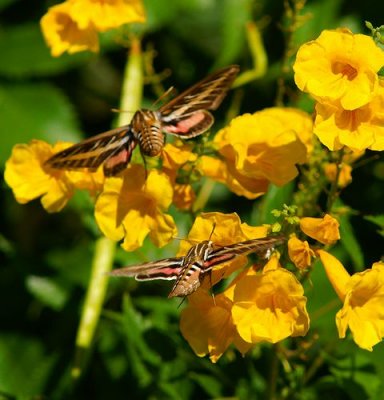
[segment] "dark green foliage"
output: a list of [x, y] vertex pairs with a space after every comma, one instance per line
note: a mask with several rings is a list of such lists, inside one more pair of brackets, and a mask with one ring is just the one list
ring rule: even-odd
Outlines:
[[[377, 345], [373, 353], [362, 351], [349, 339], [339, 341], [334, 322], [335, 314], [340, 306], [320, 265], [315, 265], [312, 280], [306, 287], [311, 324], [307, 349], [296, 339], [287, 340], [286, 347], [291, 353], [285, 364], [278, 362], [283, 356], [275, 346], [263, 345], [255, 348], [244, 357], [231, 348], [216, 364], [196, 356], [179, 331], [180, 300], [168, 300], [169, 282], [139, 283], [133, 280], [111, 280], [104, 309], [83, 375], [77, 383], [71, 379], [76, 333], [89, 278], [95, 238], [100, 234], [94, 222], [91, 200], [84, 194], [77, 195], [60, 214], [48, 215], [37, 200], [25, 206], [17, 204], [2, 178], [0, 202], [0, 399], [135, 399], [280, 398], [309, 400], [321, 398], [344, 399], [382, 399], [384, 376], [383, 358], [384, 345]], [[109, 34], [103, 35], [101, 54], [78, 54], [52, 58], [43, 41], [38, 20], [53, 3], [1, 0], [0, 63], [0, 167], [2, 171], [14, 145], [40, 139], [53, 143], [59, 140], [72, 141], [110, 129], [114, 115], [109, 111], [118, 105], [123, 70], [126, 59], [126, 50], [118, 46]], [[283, 1], [226, 0], [222, 1], [147, 0], [148, 24], [143, 31], [144, 49], [153, 47], [157, 53], [154, 63], [155, 71], [171, 70], [173, 75], [163, 83], [184, 89], [217, 67], [237, 63], [245, 70], [252, 67], [246, 40], [244, 23], [269, 17], [263, 33], [270, 64], [266, 76], [246, 86], [240, 112], [251, 112], [273, 105], [284, 47], [284, 36], [277, 26], [283, 22]], [[342, 242], [337, 249], [338, 255], [353, 272], [363, 270], [383, 252], [376, 230], [383, 236], [383, 158], [361, 168], [359, 173], [369, 187], [366, 191], [354, 183], [346, 190], [347, 204], [357, 210], [361, 204], [370, 204], [364, 211], [366, 221], [359, 215], [347, 214], [341, 218]], [[368, 7], [369, 2], [327, 1], [309, 1], [304, 11], [313, 15], [294, 35], [297, 45], [314, 38], [324, 29], [348, 25], [356, 31], [364, 30], [364, 19], [380, 26], [384, 10], [382, 1]], [[269, 222], [270, 211], [290, 202], [294, 188], [294, 184], [278, 189], [274, 187], [258, 202], [240, 199], [218, 185], [206, 210], [238, 212], [244, 221], [254, 225]], [[130, 254], [118, 250], [115, 261], [117, 266], [174, 255], [178, 243], [159, 250], [147, 241], [141, 250]], [[187, 234], [192, 218], [174, 211], [181, 235]], [[295, 104], [309, 110], [312, 105], [305, 96], [297, 96]], [[157, 96], [149, 85], [145, 90], [145, 102], [150, 105]], [[224, 111], [218, 109], [216, 125], [221, 127], [225, 122]], [[365, 241], [366, 235], [376, 239]]]

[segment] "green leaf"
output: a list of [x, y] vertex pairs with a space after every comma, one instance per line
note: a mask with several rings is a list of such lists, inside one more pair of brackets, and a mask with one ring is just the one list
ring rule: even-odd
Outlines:
[[14, 3], [16, 3], [17, 0], [0, 0], [0, 11], [4, 10], [6, 8], [10, 5]]
[[2, 144], [0, 147], [0, 163], [4, 163], [10, 155], [12, 147], [18, 143], [26, 143], [33, 139], [38, 139], [47, 141], [52, 143], [59, 140], [66, 141], [79, 141], [80, 135], [77, 122], [71, 105], [60, 90], [48, 84], [22, 84], [18, 85], [3, 85], [0, 89], [0, 112]]
[[370, 222], [371, 222], [379, 227], [378, 233], [382, 236], [384, 237], [384, 214], [380, 214], [382, 215], [378, 215], [366, 216], [363, 218]]
[[57, 311], [61, 310], [64, 306], [69, 296], [68, 290], [54, 280], [47, 277], [32, 276], [28, 276], [26, 282], [27, 289], [40, 301], [44, 304], [48, 306]]
[[16, 333], [0, 334], [0, 391], [5, 393], [18, 399], [27, 399], [38, 398], [41, 394], [45, 392], [45, 388], [57, 357], [53, 355], [47, 356], [42, 343], [38, 340], [27, 337], [23, 337]]
[[30, 23], [9, 28], [3, 30], [0, 36], [0, 52], [1, 56], [0, 71], [0, 75], [11, 78], [22, 78], [34, 76], [41, 76], [54, 75], [67, 70], [85, 62], [91, 56], [86, 53], [77, 53], [73, 55], [64, 54], [55, 58], [51, 56], [48, 48], [44, 41], [43, 37], [38, 24], [34, 23]]
[[162, 27], [167, 24], [171, 24], [177, 17], [177, 15], [180, 11], [180, 7], [178, 1], [158, 0], [144, 0], [147, 16], [147, 20], [144, 28], [148, 31], [154, 31]]
[[350, 222], [348, 215], [344, 214], [339, 217], [340, 227], [341, 244], [342, 244], [345, 250], [350, 256], [355, 269], [358, 271], [362, 271], [364, 267], [364, 256], [361, 248], [359, 242], [358, 242], [354, 233], [353, 228]]
[[144, 321], [139, 313], [136, 312], [128, 296], [125, 296], [123, 300], [123, 312], [122, 325], [126, 339], [125, 341], [127, 345], [127, 354], [130, 360], [130, 364], [132, 368], [140, 386], [145, 387], [149, 385], [153, 379], [149, 370], [145, 363], [146, 362], [156, 366], [161, 366], [161, 359], [157, 353], [150, 348], [144, 339], [143, 334], [145, 327]]
[[221, 384], [216, 378], [209, 375], [202, 374], [196, 373], [190, 373], [191, 379], [192, 379], [196, 381], [204, 390], [209, 396], [208, 397], [216, 398], [220, 396], [221, 394]]
[[291, 182], [281, 187], [278, 187], [274, 185], [270, 185], [267, 193], [263, 197], [261, 203], [256, 202], [252, 212], [251, 221], [251, 225], [258, 225], [267, 223], [271, 223], [275, 221], [271, 213], [272, 209], [281, 209], [284, 204], [289, 204], [291, 201], [292, 194], [294, 187], [293, 183]]
[[375, 397], [374, 395], [378, 393], [378, 390], [381, 386], [381, 378], [377, 376], [377, 372], [374, 367], [371, 360], [372, 359], [371, 354], [365, 351], [357, 349], [353, 350], [354, 343], [350, 346], [346, 345], [341, 347], [350, 347], [349, 351], [341, 351], [340, 354], [349, 354], [347, 355], [335, 360], [333, 364], [330, 368], [332, 374], [340, 380], [341, 385], [350, 396], [351, 399], [356, 399], [367, 398], [371, 399]]
[[221, 36], [222, 40], [221, 46], [219, 47], [221, 51], [217, 58], [215, 65], [218, 67], [232, 63], [234, 59], [238, 59], [240, 54], [244, 50], [246, 42], [245, 38], [246, 30], [246, 23], [251, 20], [252, 1], [248, 0], [223, 0], [221, 7], [223, 15], [221, 20], [222, 20]]

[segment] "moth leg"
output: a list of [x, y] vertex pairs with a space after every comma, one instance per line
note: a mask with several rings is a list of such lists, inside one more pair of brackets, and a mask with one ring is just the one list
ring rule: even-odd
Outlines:
[[209, 276], [210, 286], [211, 295], [213, 300], [214, 306], [216, 306], [215, 295], [214, 295], [212, 279], [212, 269], [208, 271]]

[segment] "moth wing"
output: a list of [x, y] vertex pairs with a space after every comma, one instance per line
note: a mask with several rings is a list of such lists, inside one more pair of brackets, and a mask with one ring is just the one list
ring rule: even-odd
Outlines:
[[214, 110], [218, 108], [231, 86], [239, 71], [239, 66], [235, 65], [232, 65], [215, 72], [205, 78], [194, 85], [160, 108], [159, 111], [165, 124], [175, 119], [181, 118], [184, 116], [192, 114], [197, 111], [206, 110]]
[[206, 262], [207, 266], [212, 267], [230, 260], [240, 255], [248, 255], [252, 253], [263, 253], [267, 250], [275, 246], [283, 243], [286, 239], [284, 235], [280, 235], [278, 236], [273, 236], [255, 239], [253, 239], [246, 241], [218, 247], [211, 252], [208, 256]]
[[209, 129], [212, 125], [214, 121], [212, 114], [208, 111], [204, 110], [200, 110], [181, 118], [170, 121], [162, 126], [162, 128], [166, 133], [178, 136], [184, 139], [189, 139], [197, 136], [203, 133]]
[[[130, 125], [126, 125], [95, 136], [80, 142], [55, 154], [44, 163], [49, 167], [59, 169], [64, 169], [75, 170], [87, 168], [94, 172], [100, 165], [111, 157], [120, 153], [123, 149], [132, 151], [135, 140], [131, 132]], [[129, 157], [124, 157], [129, 161]]]
[[139, 281], [160, 279], [167, 280], [172, 280], [177, 279], [182, 268], [183, 257], [175, 257], [173, 258], [168, 258], [160, 260], [127, 267], [116, 269], [109, 273], [109, 275], [114, 276], [120, 276], [134, 277]]

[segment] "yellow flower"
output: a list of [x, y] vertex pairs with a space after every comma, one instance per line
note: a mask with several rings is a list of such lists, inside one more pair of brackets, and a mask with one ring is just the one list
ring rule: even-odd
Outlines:
[[331, 284], [335, 285], [340, 298], [345, 302], [342, 308], [336, 315], [336, 323], [340, 338], [345, 338], [347, 329], [351, 330], [355, 343], [360, 347], [367, 350], [372, 351], [372, 347], [381, 341], [384, 335], [384, 307], [383, 303], [384, 293], [384, 262], [373, 263], [372, 268], [355, 274], [350, 277], [340, 262], [333, 256], [323, 251], [318, 251], [328, 276], [332, 276]]
[[215, 172], [219, 181], [226, 182], [233, 180], [236, 186], [243, 186], [247, 192], [256, 190], [256, 196], [260, 195], [260, 188], [266, 188], [269, 182], [281, 186], [295, 178], [298, 172], [295, 164], [306, 162], [306, 148], [300, 138], [301, 136], [308, 144], [312, 125], [308, 115], [293, 109], [272, 108], [261, 111], [252, 115], [246, 114], [233, 119], [228, 127], [221, 130], [216, 136], [214, 142], [219, 152], [228, 166], [224, 171], [219, 164], [202, 166], [203, 171], [215, 179]]
[[73, 2], [68, 1], [49, 8], [48, 12], [41, 18], [41, 29], [46, 42], [51, 49], [52, 56], [57, 57], [67, 51], [71, 54], [77, 52], [88, 50], [95, 52], [99, 51], [99, 46], [97, 33], [93, 25], [88, 25], [81, 28], [73, 14]]
[[300, 269], [304, 269], [308, 268], [311, 264], [311, 258], [315, 256], [314, 252], [309, 246], [308, 242], [299, 240], [297, 237], [293, 236], [288, 241], [288, 251], [289, 257], [296, 267]]
[[224, 293], [218, 295], [213, 298], [210, 294], [200, 288], [195, 293], [188, 297], [188, 306], [182, 310], [180, 320], [180, 328], [183, 335], [199, 358], [209, 354], [211, 361], [215, 363], [232, 343], [237, 347], [239, 351], [243, 354], [250, 348], [250, 344], [245, 343], [238, 335], [232, 320], [231, 312], [232, 302]]
[[371, 102], [353, 110], [348, 110], [344, 109], [336, 103], [322, 103], [316, 105], [316, 115], [314, 131], [322, 143], [326, 145], [331, 150], [337, 150], [344, 146], [346, 146], [353, 150], [363, 150], [368, 148], [372, 150], [384, 150], [384, 84], [380, 84], [377, 90], [377, 94], [373, 98]]
[[348, 273], [340, 262], [333, 256], [329, 253], [323, 250], [317, 250], [317, 254], [318, 254], [323, 264], [327, 274], [328, 278], [337, 294], [339, 298], [344, 302], [347, 290], [347, 285], [350, 277]]
[[233, 321], [240, 336], [246, 343], [257, 343], [263, 341], [275, 343], [291, 336], [304, 336], [309, 328], [309, 318], [306, 308], [306, 299], [303, 288], [294, 275], [278, 265], [277, 257], [273, 256], [264, 269], [262, 274], [255, 274], [251, 271], [245, 276], [237, 281], [234, 291], [232, 314]]
[[[349, 164], [342, 163], [341, 168], [338, 179], [338, 185], [341, 189], [342, 188], [346, 187], [348, 184], [352, 182], [352, 178], [351, 171], [352, 173], [352, 168]], [[337, 165], [334, 163], [327, 163], [322, 167], [324, 168], [324, 172], [328, 180], [328, 181], [332, 182], [335, 181], [337, 172]]]
[[173, 188], [174, 190], [173, 202], [175, 206], [181, 210], [190, 210], [195, 201], [196, 197], [195, 193], [191, 185], [187, 184], [175, 184]]
[[[268, 232], [268, 226], [253, 227], [241, 222], [239, 217], [236, 213], [228, 214], [213, 212], [211, 213], [203, 213], [197, 217], [188, 235], [188, 239], [182, 242], [178, 254], [182, 255], [186, 254], [190, 247], [202, 241], [211, 239], [214, 244], [223, 246], [251, 239], [261, 238], [267, 236]], [[202, 286], [208, 288], [220, 281], [222, 279], [227, 277], [246, 264], [247, 260], [245, 256], [237, 256], [234, 260], [218, 265], [213, 269], [211, 279], [205, 279]]]
[[41, 20], [41, 27], [46, 42], [51, 49], [52, 56], [57, 57], [65, 52], [72, 53], [88, 50], [95, 52], [99, 51], [99, 45], [97, 32], [103, 32], [110, 29], [117, 28], [122, 25], [129, 23], [145, 21], [145, 13], [141, 0], [68, 0], [50, 8]]
[[344, 110], [353, 110], [370, 102], [374, 95], [379, 81], [377, 73], [384, 64], [384, 53], [375, 43], [371, 37], [360, 34], [354, 34], [345, 28], [336, 30], [326, 30], [315, 40], [305, 44], [299, 49], [294, 66], [296, 84], [301, 90], [309, 93], [320, 102], [328, 101], [332, 102], [339, 101]]
[[165, 245], [176, 235], [177, 231], [173, 218], [169, 215], [164, 213], [172, 203], [173, 190], [169, 179], [167, 175], [156, 170], [150, 170], [147, 180], [145, 170], [141, 165], [133, 164], [128, 167], [120, 177], [106, 179], [102, 194], [98, 197], [95, 208], [95, 217], [98, 224], [103, 233], [112, 240], [119, 240], [124, 239], [122, 246], [126, 251], [132, 251], [140, 247], [148, 234], [153, 242], [160, 247]]
[[218, 182], [225, 184], [231, 191], [240, 196], [243, 196], [249, 199], [254, 199], [264, 194], [268, 189], [269, 182], [264, 179], [254, 179], [243, 176], [237, 171], [235, 167], [216, 158], [208, 156], [201, 156], [198, 161], [198, 168], [202, 174], [213, 179]]
[[331, 244], [340, 239], [339, 228], [339, 224], [337, 220], [331, 216], [326, 213], [323, 218], [315, 218], [305, 217], [300, 220], [300, 228], [305, 234], [314, 239], [324, 244]]
[[54, 149], [48, 144], [34, 139], [29, 145], [21, 144], [14, 146], [11, 157], [6, 161], [5, 176], [5, 182], [12, 188], [15, 198], [19, 203], [24, 204], [36, 198], [42, 196], [41, 201], [44, 208], [49, 212], [60, 211], [66, 204], [73, 194], [73, 188], [64, 172], [50, 170], [43, 166], [44, 162], [57, 151], [59, 151], [58, 146]]
[[141, 23], [145, 22], [145, 11], [141, 0], [70, 0], [73, 8], [72, 12], [80, 28], [85, 28], [89, 26], [94, 26], [97, 31], [102, 32], [111, 29], [120, 27], [122, 25], [129, 23]]
[[185, 164], [195, 162], [197, 158], [197, 155], [191, 152], [191, 146], [187, 144], [183, 143], [178, 145], [172, 144], [166, 144], [162, 151], [163, 169], [171, 176], [176, 176], [179, 169], [185, 165]]
[[95, 173], [66, 171], [49, 168], [43, 163], [54, 154], [70, 146], [70, 143], [58, 143], [53, 147], [43, 141], [33, 140], [29, 145], [21, 144], [14, 146], [11, 157], [6, 163], [5, 175], [5, 179], [8, 185], [12, 188], [15, 198], [19, 203], [24, 204], [42, 195], [41, 202], [44, 208], [49, 212], [56, 212], [61, 210], [72, 196], [75, 189], [79, 189], [88, 190], [91, 194], [95, 195], [101, 190], [104, 178], [101, 169]]
[[[177, 145], [173, 144], [166, 144], [162, 151], [162, 169], [169, 177], [174, 187], [174, 193], [173, 202], [180, 210], [187, 210], [191, 208], [195, 200], [195, 193], [191, 185], [187, 183], [177, 183], [177, 179], [178, 175], [182, 175], [184, 172], [189, 178], [191, 174], [191, 165], [197, 160], [197, 155], [191, 152], [191, 146], [187, 144], [181, 143]], [[186, 171], [182, 170], [185, 166]]]

